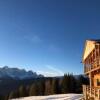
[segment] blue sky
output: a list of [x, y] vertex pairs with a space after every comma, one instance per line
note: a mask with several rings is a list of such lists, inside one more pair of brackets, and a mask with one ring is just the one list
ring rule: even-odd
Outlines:
[[100, 39], [100, 1], [98, 0], [0, 0], [0, 65], [1, 67], [7, 65], [11, 67], [15, 67], [24, 68], [27, 70], [32, 70], [45, 75], [46, 76], [53, 76], [62, 75], [67, 72], [75, 74], [79, 74], [83, 73], [83, 68], [81, 63], [84, 44], [85, 40], [88, 39]]

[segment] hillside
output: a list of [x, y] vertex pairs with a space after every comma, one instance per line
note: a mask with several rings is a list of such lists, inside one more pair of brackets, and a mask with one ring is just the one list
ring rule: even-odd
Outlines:
[[24, 85], [25, 86], [29, 86], [35, 82], [40, 82], [41, 80], [45, 80], [45, 78], [33, 78], [29, 79], [17, 80], [10, 78], [0, 78], [0, 95], [4, 95], [10, 93], [12, 91], [13, 91], [17, 90], [20, 86]]
[[[66, 74], [62, 77], [55, 77], [49, 78], [51, 77], [46, 78], [48, 77], [36, 78], [20, 80], [16, 80], [7, 78], [6, 79], [2, 79], [0, 83], [0, 91], [1, 89], [0, 96], [1, 94], [0, 99], [1, 100], [7, 100], [15, 98], [29, 97], [29, 99], [31, 95], [32, 97], [32, 99], [30, 100], [37, 100], [33, 97], [34, 95], [37, 99], [38, 100], [40, 99], [41, 100], [39, 97], [41, 96], [41, 98], [49, 98], [49, 96], [44, 96], [47, 95], [52, 95], [55, 99], [56, 97], [52, 94], [61, 94], [76, 93], [80, 93], [78, 94], [82, 93], [82, 84], [85, 82], [87, 82], [87, 78], [86, 80], [85, 77], [80, 75], [79, 76], [78, 78], [75, 78], [74, 75], [68, 74]], [[27, 99], [28, 98], [24, 99], [27, 100]], [[67, 97], [69, 98], [68, 95]], [[47, 99], [42, 99], [45, 100]], [[72, 96], [74, 96], [73, 94]], [[76, 95], [75, 97], [77, 97]], [[60, 98], [62, 98], [61, 96]]]

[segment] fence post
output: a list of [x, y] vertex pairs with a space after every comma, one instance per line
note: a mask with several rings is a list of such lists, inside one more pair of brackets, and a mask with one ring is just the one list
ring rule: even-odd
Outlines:
[[96, 96], [95, 97], [96, 93], [95, 88], [94, 87], [94, 99]]
[[83, 85], [83, 95], [85, 100], [87, 100], [87, 91], [86, 93], [87, 89], [86, 85]]
[[100, 99], [100, 90], [98, 88], [98, 100]]

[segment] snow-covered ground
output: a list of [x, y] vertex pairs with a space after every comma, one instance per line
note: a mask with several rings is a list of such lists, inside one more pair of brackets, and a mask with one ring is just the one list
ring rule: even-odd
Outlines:
[[80, 100], [81, 99], [83, 95], [81, 94], [58, 94], [60, 95], [56, 95], [42, 96], [33, 96], [22, 98], [16, 99], [12, 99], [15, 100]]

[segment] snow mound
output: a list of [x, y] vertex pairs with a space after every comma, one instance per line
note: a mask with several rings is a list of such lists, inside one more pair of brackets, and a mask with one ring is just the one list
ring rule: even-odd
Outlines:
[[80, 100], [81, 99], [83, 95], [81, 94], [58, 94], [60, 95], [56, 95], [42, 96], [33, 96], [21, 98], [17, 99], [19, 98], [15, 99], [12, 100]]

